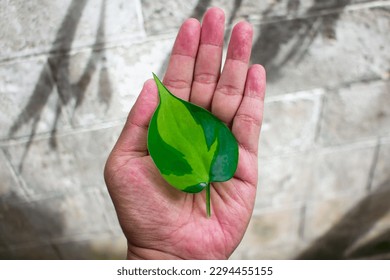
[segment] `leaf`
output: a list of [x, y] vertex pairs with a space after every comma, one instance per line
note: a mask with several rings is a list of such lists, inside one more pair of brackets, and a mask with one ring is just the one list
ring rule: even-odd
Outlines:
[[226, 125], [208, 111], [198, 106], [180, 99], [170, 93], [157, 77], [153, 74], [159, 93], [160, 102], [150, 121], [148, 132], [148, 150], [154, 162], [164, 179], [172, 186], [182, 191], [190, 193], [197, 193], [206, 188], [206, 203], [207, 215], [210, 216], [210, 183], [227, 181], [232, 178], [237, 168], [238, 156], [238, 144], [232, 133]]

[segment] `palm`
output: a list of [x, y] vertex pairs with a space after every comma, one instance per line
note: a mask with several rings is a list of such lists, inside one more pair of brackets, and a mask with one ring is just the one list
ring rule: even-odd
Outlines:
[[[213, 184], [211, 197], [213, 210], [212, 218], [206, 218], [205, 211], [205, 194], [189, 194], [178, 191], [167, 184], [159, 174], [149, 155], [140, 158], [130, 159], [128, 163], [116, 171], [115, 178], [122, 178], [116, 183], [121, 195], [115, 198], [115, 203], [124, 207], [117, 208], [119, 217], [122, 222], [122, 226], [126, 235], [132, 239], [141, 232], [145, 232], [148, 236], [147, 241], [140, 240], [136, 246], [147, 247], [157, 250], [162, 250], [175, 256], [183, 258], [224, 258], [228, 257], [240, 241], [249, 219], [251, 211], [250, 205], [252, 201], [244, 201], [233, 198], [225, 205], [223, 198], [227, 193], [219, 194], [230, 189], [240, 189], [243, 182], [235, 178], [227, 182]], [[255, 190], [254, 186], [246, 186], [246, 195], [253, 200]], [[163, 244], [157, 241], [160, 240], [164, 240]], [[156, 242], [149, 242], [154, 239]]]
[[[232, 80], [242, 85], [224, 83], [231, 82], [231, 69], [225, 67], [223, 73], [219, 76], [221, 48], [214, 50], [217, 59], [208, 66], [202, 60], [202, 41], [206, 41], [211, 33], [218, 33], [222, 36], [214, 36], [215, 46], [222, 43], [223, 35], [223, 15], [219, 9], [210, 9], [205, 16], [202, 32], [197, 39], [194, 20], [184, 23], [178, 35], [164, 82], [172, 92], [182, 98], [193, 102], [210, 110], [231, 127], [233, 132], [239, 143], [239, 161], [236, 174], [231, 180], [221, 183], [212, 183], [211, 188], [211, 197], [212, 217], [207, 219], [205, 205], [205, 193], [195, 194], [184, 193], [175, 189], [165, 182], [148, 154], [146, 144], [147, 126], [158, 101], [155, 87], [152, 81], [147, 82], [131, 112], [124, 129], [106, 164], [105, 178], [123, 230], [129, 242], [129, 257], [141, 257], [201, 259], [219, 259], [229, 257], [240, 241], [248, 224], [253, 207], [257, 181], [257, 141], [260, 128], [262, 103], [264, 92], [264, 73], [259, 66], [248, 68], [247, 64], [244, 73]], [[234, 32], [229, 46], [228, 55], [233, 63], [244, 64], [249, 60], [251, 43], [244, 32], [252, 34], [246, 23], [236, 29], [236, 40]], [[215, 82], [196, 80], [196, 71], [202, 71], [206, 66], [217, 69]], [[225, 105], [227, 90], [241, 87], [241, 96], [231, 95], [231, 102]], [[187, 66], [189, 74], [176, 66], [180, 61], [183, 66], [185, 58], [194, 60], [192, 69]], [[241, 46], [238, 54], [235, 46]], [[205, 94], [199, 95], [200, 87]], [[214, 42], [203, 42], [205, 46]], [[257, 109], [251, 106], [258, 104]]]

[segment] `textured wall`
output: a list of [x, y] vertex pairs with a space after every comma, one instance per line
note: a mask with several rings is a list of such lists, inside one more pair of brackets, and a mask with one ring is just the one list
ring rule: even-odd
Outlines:
[[151, 77], [152, 71], [162, 75], [177, 30], [183, 20], [190, 16], [200, 18], [208, 6], [219, 6], [226, 11], [228, 29], [236, 20], [245, 19], [254, 24], [255, 32], [252, 62], [266, 65], [268, 82], [264, 121], [260, 144], [259, 187], [254, 214], [244, 240], [231, 258], [239, 259], [282, 258], [390, 258], [390, 1], [336, 0], [267, 0], [261, 1], [237, 0], [163, 1], [141, 0], [49, 0], [35, 1], [7, 0], [0, 3], [0, 258], [65, 258], [124, 258], [126, 246], [102, 177], [104, 162], [144, 81]]

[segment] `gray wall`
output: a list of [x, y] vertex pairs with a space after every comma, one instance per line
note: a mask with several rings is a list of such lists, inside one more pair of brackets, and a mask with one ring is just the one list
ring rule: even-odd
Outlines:
[[183, 20], [190, 16], [200, 18], [208, 6], [219, 6], [226, 11], [228, 30], [237, 20], [246, 19], [254, 25], [255, 33], [252, 62], [265, 64], [268, 77], [264, 122], [260, 144], [259, 187], [254, 215], [243, 241], [232, 257], [236, 259], [293, 258], [390, 258], [390, 1], [336, 0], [258, 0], [153, 1], [149, 0], [50, 0], [34, 1], [10, 0], [0, 3], [0, 258], [64, 259], [81, 258], [124, 258], [126, 246], [102, 177], [104, 162], [144, 81], [154, 72], [162, 75], [178, 28]]

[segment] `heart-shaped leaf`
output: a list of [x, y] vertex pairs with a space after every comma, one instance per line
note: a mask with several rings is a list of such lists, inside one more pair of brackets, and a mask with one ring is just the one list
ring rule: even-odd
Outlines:
[[178, 189], [190, 193], [197, 193], [206, 188], [206, 212], [210, 217], [210, 183], [226, 181], [233, 177], [237, 167], [238, 157], [238, 144], [228, 127], [208, 111], [198, 106], [180, 99], [170, 93], [170, 92], [153, 73], [159, 92], [160, 102], [150, 122], [148, 132], [148, 149], [151, 156], [162, 176], [169, 184]]

